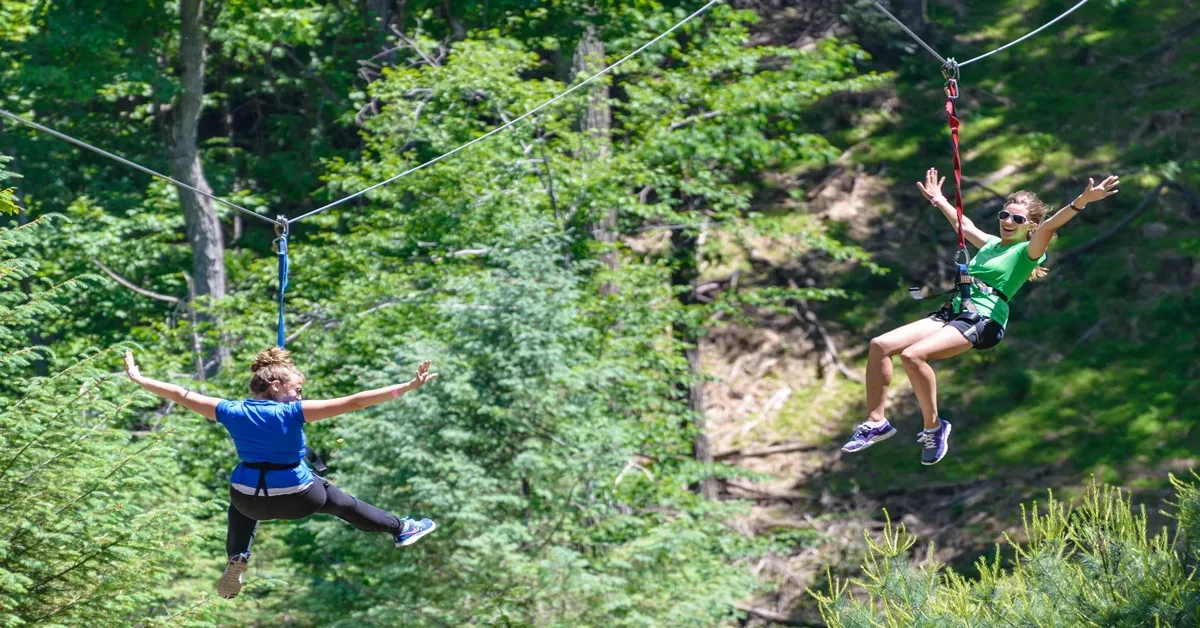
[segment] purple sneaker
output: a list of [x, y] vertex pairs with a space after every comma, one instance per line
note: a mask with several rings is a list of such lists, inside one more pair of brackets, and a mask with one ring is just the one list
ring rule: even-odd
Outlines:
[[933, 465], [940, 461], [946, 454], [948, 450], [948, 442], [952, 427], [948, 421], [940, 418], [940, 427], [934, 431], [923, 430], [918, 440], [923, 446], [921, 462], [925, 465]]
[[842, 447], [842, 451], [851, 453], [863, 450], [878, 442], [885, 440], [896, 434], [896, 431], [885, 418], [881, 424], [874, 426], [864, 423], [857, 425], [850, 440]]

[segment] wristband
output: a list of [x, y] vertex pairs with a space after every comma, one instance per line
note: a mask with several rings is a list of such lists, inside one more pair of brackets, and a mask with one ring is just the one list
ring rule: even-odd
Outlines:
[[1069, 205], [1072, 209], [1078, 212], [1082, 212], [1083, 208], [1076, 207], [1073, 200]]
[[400, 395], [399, 390], [398, 388], [393, 388], [391, 391], [391, 395], [394, 399], [398, 399]]
[[930, 203], [935, 206], [941, 201], [947, 200], [944, 195], [939, 195], [930, 199]]

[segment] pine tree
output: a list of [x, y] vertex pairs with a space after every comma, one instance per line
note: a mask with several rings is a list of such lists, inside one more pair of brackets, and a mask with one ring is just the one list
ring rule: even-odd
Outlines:
[[[826, 621], [833, 628], [865, 626], [907, 627], [916, 626], [1107, 626], [1188, 627], [1200, 625], [1200, 586], [1193, 576], [1200, 559], [1200, 488], [1171, 476], [1177, 497], [1174, 516], [1179, 524], [1173, 537], [1166, 529], [1151, 535], [1144, 506], [1136, 511], [1121, 489], [1093, 484], [1079, 506], [1064, 504], [1051, 495], [1044, 508], [1023, 508], [1024, 543], [1006, 539], [1016, 551], [1010, 566], [1002, 563], [999, 550], [992, 561], [982, 557], [977, 564], [979, 578], [969, 579], [929, 560], [915, 566], [907, 557], [917, 538], [889, 521], [880, 540], [867, 537], [869, 552], [861, 580], [833, 582], [829, 595], [815, 593]], [[866, 600], [849, 592], [852, 583], [866, 591]]]
[[[161, 470], [174, 468], [164, 442], [171, 430], [156, 431], [143, 438], [110, 426], [134, 401], [116, 402], [118, 377], [102, 368], [116, 363], [115, 350], [94, 351], [46, 377], [27, 375], [33, 359], [52, 356], [38, 347], [28, 346], [27, 333], [44, 317], [62, 314], [61, 299], [87, 285], [82, 277], [40, 288], [33, 276], [38, 266], [18, 252], [54, 221], [50, 215], [15, 228], [0, 228], [0, 403], [0, 625], [132, 625], [155, 616], [174, 613], [165, 597], [167, 569], [178, 561], [191, 536], [185, 532], [196, 510], [162, 491]], [[0, 201], [11, 210], [12, 194], [6, 193]]]

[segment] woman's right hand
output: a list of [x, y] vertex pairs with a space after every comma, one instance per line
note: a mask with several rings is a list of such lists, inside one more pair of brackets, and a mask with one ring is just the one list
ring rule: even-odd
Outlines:
[[419, 366], [415, 376], [411, 383], [413, 389], [419, 388], [428, 382], [438, 377], [437, 373], [428, 373], [432, 361], [424, 361]]
[[131, 350], [127, 350], [124, 355], [125, 371], [127, 375], [132, 381], [137, 382], [141, 377], [140, 371], [135, 361]]
[[927, 200], [931, 200], [939, 196], [943, 196], [941, 189], [942, 185], [945, 181], [945, 177], [938, 178], [938, 174], [936, 168], [930, 168], [927, 172], [925, 182], [918, 181], [916, 185]]

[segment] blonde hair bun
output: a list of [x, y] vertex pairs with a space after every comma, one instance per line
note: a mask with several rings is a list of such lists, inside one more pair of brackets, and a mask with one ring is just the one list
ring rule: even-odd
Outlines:
[[253, 372], [257, 372], [265, 368], [278, 365], [290, 368], [295, 368], [289, 351], [280, 347], [272, 347], [258, 353], [250, 369]]

